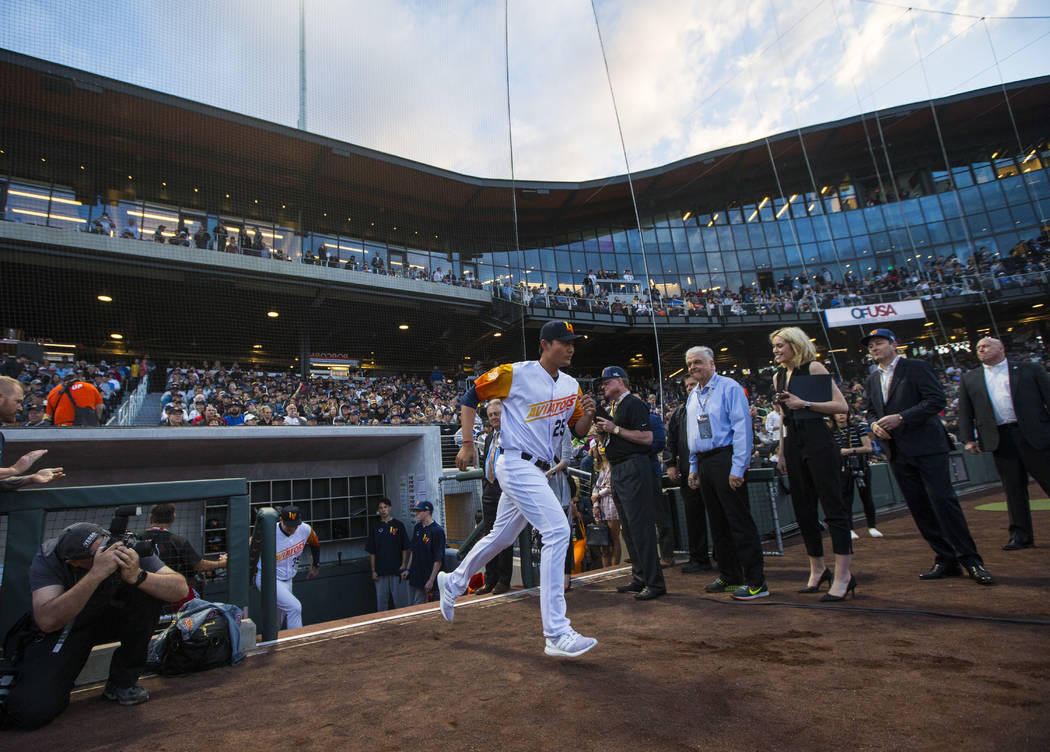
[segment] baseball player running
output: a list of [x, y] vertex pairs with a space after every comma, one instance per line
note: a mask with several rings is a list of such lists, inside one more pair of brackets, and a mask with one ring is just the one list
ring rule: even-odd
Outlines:
[[[455, 598], [466, 591], [470, 578], [517, 538], [528, 522], [542, 535], [540, 606], [547, 656], [578, 657], [598, 644], [596, 639], [583, 636], [571, 629], [566, 613], [562, 574], [570, 533], [567, 519], [544, 474], [557, 460], [554, 453], [567, 429], [579, 438], [588, 434], [596, 408], [592, 397], [581, 393], [577, 380], [559, 370], [571, 364], [576, 336], [570, 323], [558, 321], [545, 324], [540, 333], [540, 360], [501, 365], [480, 376], [460, 400], [463, 436], [471, 437], [477, 408], [481, 400], [502, 399], [501, 453], [494, 467], [502, 491], [492, 531], [476, 544], [453, 573], [438, 573], [437, 580], [442, 615], [448, 622], [453, 620]], [[477, 462], [473, 442], [467, 437], [457, 455], [456, 466], [463, 471]]]

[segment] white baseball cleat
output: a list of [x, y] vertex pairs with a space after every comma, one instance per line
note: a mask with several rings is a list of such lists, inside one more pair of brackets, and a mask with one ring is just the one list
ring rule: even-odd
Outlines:
[[859, 537], [856, 533], [855, 531], [851, 530], [851, 535], [850, 533], [851, 540], [855, 540], [859, 539]]
[[439, 594], [441, 614], [446, 621], [452, 622], [454, 618], [454, 607], [455, 597], [448, 591], [448, 582], [450, 575], [443, 572], [439, 572], [436, 580]]
[[870, 536], [874, 538], [880, 538], [884, 537], [882, 533], [875, 527], [868, 528], [868, 531]]
[[546, 638], [545, 653], [550, 656], [569, 657], [577, 657], [585, 653], [597, 645], [596, 638], [585, 637], [571, 629], [556, 638]]

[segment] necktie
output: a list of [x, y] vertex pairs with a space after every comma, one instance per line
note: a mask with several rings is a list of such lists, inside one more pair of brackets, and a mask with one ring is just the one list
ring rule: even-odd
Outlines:
[[885, 374], [882, 380], [882, 392], [884, 404], [888, 398], [889, 389], [892, 383], [893, 375], [893, 369], [892, 366]]
[[495, 473], [494, 466], [500, 452], [500, 448], [498, 444], [498, 432], [494, 432], [490, 439], [488, 455], [486, 462], [486, 477], [489, 482], [495, 482]]

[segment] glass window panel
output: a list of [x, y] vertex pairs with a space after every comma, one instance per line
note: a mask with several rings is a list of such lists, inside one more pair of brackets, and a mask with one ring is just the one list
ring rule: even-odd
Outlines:
[[829, 242], [821, 242], [817, 244], [821, 262], [834, 262], [837, 260], [836, 253], [836, 249], [833, 243]]
[[922, 207], [922, 211], [926, 221], [936, 221], [944, 218], [944, 216], [939, 197], [935, 195], [931, 196], [926, 196], [919, 199], [919, 203]]
[[991, 225], [988, 216], [982, 212], [967, 217], [966, 219], [971, 235], [988, 235], [991, 231]]
[[1007, 255], [1018, 242], [1023, 239], [1018, 233], [1014, 232], [996, 234], [994, 241], [998, 251], [1003, 256]]
[[819, 254], [816, 243], [807, 243], [802, 245], [802, 252], [804, 261], [807, 266], [819, 262]]
[[676, 227], [671, 230], [671, 237], [674, 248], [680, 250], [688, 249], [687, 230], [683, 227]]
[[960, 206], [958, 192], [952, 191], [941, 195], [939, 198], [944, 218], [952, 218], [960, 216]]
[[716, 272], [724, 271], [724, 266], [722, 262], [721, 254], [708, 254], [708, 261], [709, 271]]
[[648, 227], [642, 227], [642, 242], [648, 247], [650, 245], [655, 243], [657, 239], [656, 230], [650, 226]]
[[1040, 226], [1039, 219], [1032, 205], [1028, 203], [1013, 206], [1010, 210], [1014, 219], [1014, 228], [1023, 232], [1023, 229], [1030, 227], [1036, 229]]
[[968, 187], [974, 185], [974, 181], [972, 176], [968, 167], [959, 167], [952, 170], [952, 179], [954, 186], [956, 189]]
[[692, 253], [690, 256], [694, 274], [699, 274], [708, 272], [708, 263], [707, 254], [701, 253]]
[[980, 194], [980, 189], [975, 186], [969, 188], [963, 189], [958, 192], [965, 213], [970, 214], [982, 211], [983, 207]]
[[751, 253], [744, 251], [738, 251], [734, 252], [723, 254], [723, 258], [725, 270], [730, 271], [737, 271], [741, 268], [740, 263], [740, 256], [746, 253], [749, 257]]
[[656, 241], [661, 244], [668, 245], [672, 244], [672, 237], [671, 230], [665, 227], [658, 227], [656, 231]]
[[981, 184], [993, 181], [995, 180], [995, 175], [989, 162], [981, 162], [972, 165], [974, 175], [977, 183]]
[[938, 245], [949, 242], [951, 238], [947, 226], [945, 222], [933, 222], [926, 225], [929, 231], [930, 239], [933, 244]]
[[539, 250], [539, 256], [540, 268], [550, 271], [558, 270], [556, 269], [560, 268], [556, 265], [555, 254], [553, 250], [548, 248], [544, 248]]
[[1014, 230], [1014, 221], [1009, 210], [1005, 209], [989, 212], [990, 227], [992, 232], [999, 232]]
[[781, 245], [784, 241], [782, 238], [781, 223], [775, 222], [770, 222], [762, 225], [765, 235], [765, 245], [772, 246]]
[[883, 214], [883, 207], [878, 206], [868, 207], [863, 210], [869, 231], [875, 231], [885, 229], [885, 220]]
[[703, 249], [709, 251], [718, 250], [718, 230], [713, 226], [706, 226], [701, 228], [700, 232], [703, 243]]
[[813, 230], [813, 222], [808, 216], [795, 221], [794, 225], [797, 236], [799, 242], [805, 243], [815, 240], [815, 236]]
[[930, 244], [929, 234], [925, 225], [919, 225], [910, 227], [911, 240], [917, 249], [922, 249], [928, 247]]
[[999, 159], [995, 161], [995, 174], [998, 179], [1003, 179], [1020, 174], [1020, 170], [1010, 157], [1005, 159]]
[[946, 222], [951, 239], [955, 241], [966, 240], [966, 229], [963, 222], [957, 218]]
[[1027, 175], [1008, 178], [998, 183], [996, 187], [1000, 188], [1003, 194], [1003, 204], [999, 205], [994, 205], [989, 202], [989, 208], [1000, 208], [1005, 205], [1013, 205], [1022, 202], [1028, 201], [1028, 193], [1023, 181], [1027, 179]]
[[783, 247], [778, 246], [769, 249], [770, 256], [773, 266], [778, 267], [783, 267], [787, 265], [787, 258], [785, 250]]
[[602, 252], [613, 252], [621, 249], [626, 250], [626, 234], [622, 233], [616, 233], [610, 236], [602, 236], [598, 238], [598, 250]]
[[901, 227], [900, 229], [889, 230], [889, 240], [891, 249], [896, 250], [904, 249], [911, 250], [911, 242], [909, 238], [909, 232]]
[[525, 268], [531, 270], [537, 269], [540, 267], [539, 256], [539, 251], [536, 249], [531, 249], [524, 252], [524, 260]]
[[749, 227], [745, 225], [732, 227], [734, 242], [735, 247], [739, 249], [750, 248]]
[[757, 249], [753, 251], [753, 257], [756, 268], [765, 268], [771, 266], [770, 254], [767, 249]]
[[728, 226], [717, 226], [719, 247], [723, 250], [730, 250], [734, 248], [732, 236], [732, 228]]
[[863, 212], [853, 211], [846, 214], [848, 225], [850, 229], [850, 233], [854, 236], [867, 235], [867, 228]]
[[731, 208], [726, 211], [730, 224], [739, 224], [743, 222], [744, 218], [740, 208]]
[[1030, 172], [1025, 174], [1025, 179], [1034, 197], [1038, 199], [1045, 199], [1050, 197], [1050, 179], [1048, 179], [1049, 170]]
[[[922, 200], [911, 199], [899, 203], [898, 207], [903, 215], [903, 222], [910, 225], [920, 224], [924, 221], [922, 209]], [[931, 217], [935, 219], [938, 217]]]
[[875, 232], [870, 235], [871, 248], [877, 253], [881, 253], [890, 249], [889, 234], [885, 232]]

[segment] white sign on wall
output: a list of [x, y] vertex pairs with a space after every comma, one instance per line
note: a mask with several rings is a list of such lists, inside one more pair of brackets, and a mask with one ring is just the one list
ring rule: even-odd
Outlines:
[[830, 309], [823, 310], [828, 327], [855, 325], [859, 325], [867, 329], [874, 329], [885, 323], [905, 319], [926, 318], [921, 299]]

